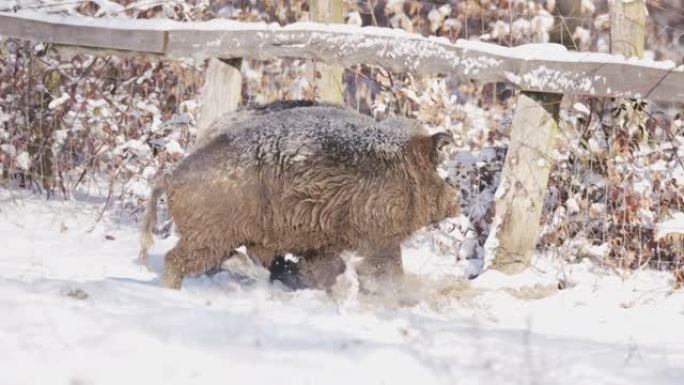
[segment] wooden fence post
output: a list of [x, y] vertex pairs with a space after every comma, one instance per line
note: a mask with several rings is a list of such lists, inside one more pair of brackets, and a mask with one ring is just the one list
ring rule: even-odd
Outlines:
[[[562, 94], [521, 92], [512, 123], [510, 144], [502, 172], [501, 183], [497, 191], [495, 200], [496, 214], [494, 224], [486, 244], [487, 258], [492, 258], [492, 267], [508, 273], [517, 273], [529, 265], [539, 233], [541, 216], [549, 175], [553, 164], [552, 155], [558, 133], [558, 114]], [[613, 53], [621, 53], [626, 57], [643, 55], [644, 45], [646, 8], [643, 0], [614, 0], [611, 12], [611, 48]], [[560, 15], [576, 11], [576, 1], [565, 0], [566, 8], [558, 8]], [[565, 34], [560, 33], [556, 40]], [[565, 33], [574, 33], [569, 30]]]
[[241, 59], [225, 60], [210, 58], [208, 62], [202, 94], [199, 116], [197, 120], [197, 129], [198, 137], [200, 137], [213, 121], [223, 114], [237, 109], [241, 101], [242, 78], [240, 71]]
[[[314, 68], [314, 81], [317, 91], [318, 98], [322, 101], [337, 104], [344, 104], [344, 99], [343, 78], [344, 68], [340, 66], [315, 63]], [[309, 4], [311, 20], [316, 22], [329, 23], [343, 23], [343, 0], [310, 0]], [[320, 77], [316, 76], [316, 72], [320, 72]]]
[[495, 200], [495, 219], [485, 247], [487, 251], [486, 259], [491, 259], [492, 267], [506, 273], [518, 273], [529, 265], [539, 233], [543, 204], [550, 172], [553, 165], [552, 151], [554, 150], [558, 133], [558, 125], [557, 121], [562, 94], [531, 92], [522, 92], [518, 97], [516, 110], [512, 121], [510, 143]]
[[644, 0], [613, 0], [611, 11], [611, 53], [617, 54], [621, 54], [627, 58], [632, 56], [643, 57], [645, 40], [645, 33], [647, 9]]
[[[501, 176], [501, 182], [495, 195], [495, 217], [485, 247], [487, 260], [491, 260], [491, 266], [498, 270], [511, 274], [520, 272], [530, 265], [541, 228], [541, 217], [550, 174], [554, 163], [552, 153], [555, 147], [558, 134], [558, 115], [563, 94], [536, 92], [520, 92], [511, 127], [510, 142]], [[570, 50], [577, 48], [572, 36], [579, 23], [577, 18], [580, 14], [581, 0], [559, 0], [557, 4], [555, 26], [550, 36], [551, 42], [563, 44]]]

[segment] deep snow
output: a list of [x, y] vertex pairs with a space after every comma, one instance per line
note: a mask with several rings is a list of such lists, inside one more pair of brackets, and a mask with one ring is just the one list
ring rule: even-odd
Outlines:
[[[160, 288], [157, 275], [137, 265], [137, 226], [132, 220], [109, 214], [92, 227], [103, 202], [91, 198], [60, 202], [0, 189], [0, 384], [190, 384], [195, 383], [290, 384], [681, 384], [684, 372], [684, 291], [672, 291], [672, 275], [650, 271], [632, 273], [608, 272], [588, 261], [570, 266], [545, 257], [537, 258], [532, 269], [511, 278], [489, 270], [473, 281], [462, 280], [460, 265], [450, 257], [433, 255], [425, 242], [404, 251], [411, 289], [403, 306], [373, 298], [353, 295], [341, 305], [320, 291], [287, 292], [262, 280], [250, 280], [228, 273], [186, 280], [181, 292]], [[175, 238], [158, 240], [151, 254], [158, 265]], [[557, 291], [559, 279], [568, 288]]]

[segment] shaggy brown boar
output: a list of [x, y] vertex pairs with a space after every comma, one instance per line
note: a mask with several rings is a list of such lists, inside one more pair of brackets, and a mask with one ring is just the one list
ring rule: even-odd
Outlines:
[[[176, 226], [180, 241], [167, 253], [163, 282], [168, 287], [179, 288], [186, 275], [202, 273], [218, 264], [237, 247], [245, 245], [250, 256], [268, 267], [273, 257], [290, 253], [301, 256], [317, 266], [326, 261], [335, 269], [345, 269], [338, 256], [344, 251], [353, 251], [364, 257], [358, 273], [363, 276], [392, 278], [403, 273], [400, 244], [417, 229], [457, 213], [456, 193], [437, 173], [440, 149], [451, 142], [451, 137], [443, 133], [429, 135], [413, 120], [392, 118], [379, 123], [369, 117], [339, 107], [327, 106], [307, 106], [249, 113], [238, 119], [222, 118], [218, 120], [211, 138], [180, 162], [172, 174], [161, 178], [155, 187], [144, 220], [141, 258], [146, 262], [148, 249], [152, 243], [152, 230], [155, 226], [157, 199], [166, 190], [170, 214]], [[312, 285], [325, 286], [334, 282], [323, 272], [324, 281]]]

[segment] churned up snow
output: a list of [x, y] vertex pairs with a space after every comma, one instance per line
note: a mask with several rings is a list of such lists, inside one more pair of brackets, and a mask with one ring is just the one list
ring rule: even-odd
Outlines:
[[[0, 236], [3, 242], [0, 267], [0, 384], [176, 384], [225, 382], [259, 384], [530, 384], [680, 384], [684, 374], [684, 292], [672, 290], [670, 274], [646, 271], [620, 275], [606, 271], [589, 262], [569, 266], [543, 256], [536, 259], [534, 267], [515, 277], [488, 270], [471, 282], [462, 278], [453, 257], [431, 255], [430, 245], [417, 243], [404, 250], [408, 275], [404, 290], [394, 298], [378, 298], [358, 293], [354, 269], [339, 278], [332, 296], [313, 290], [289, 292], [268, 283], [268, 275], [231, 271], [186, 280], [180, 292], [160, 287], [158, 277], [163, 255], [175, 242], [175, 238], [159, 239], [151, 255], [157, 271], [151, 273], [135, 263], [138, 251], [137, 222], [110, 213], [94, 224], [103, 203], [96, 198], [68, 201], [47, 201], [15, 191], [0, 190]], [[358, 256], [348, 255], [348, 263], [358, 263]]]

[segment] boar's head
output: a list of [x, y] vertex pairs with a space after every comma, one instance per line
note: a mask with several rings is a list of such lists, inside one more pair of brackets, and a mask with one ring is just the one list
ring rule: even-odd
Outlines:
[[446, 147], [454, 143], [452, 137], [446, 133], [437, 133], [433, 135], [413, 135], [407, 143], [407, 159], [414, 173], [414, 177], [417, 182], [417, 190], [418, 200], [423, 204], [419, 205], [421, 212], [417, 214], [428, 223], [433, 223], [458, 214], [458, 195], [455, 189], [440, 176], [437, 169], [443, 159]]

